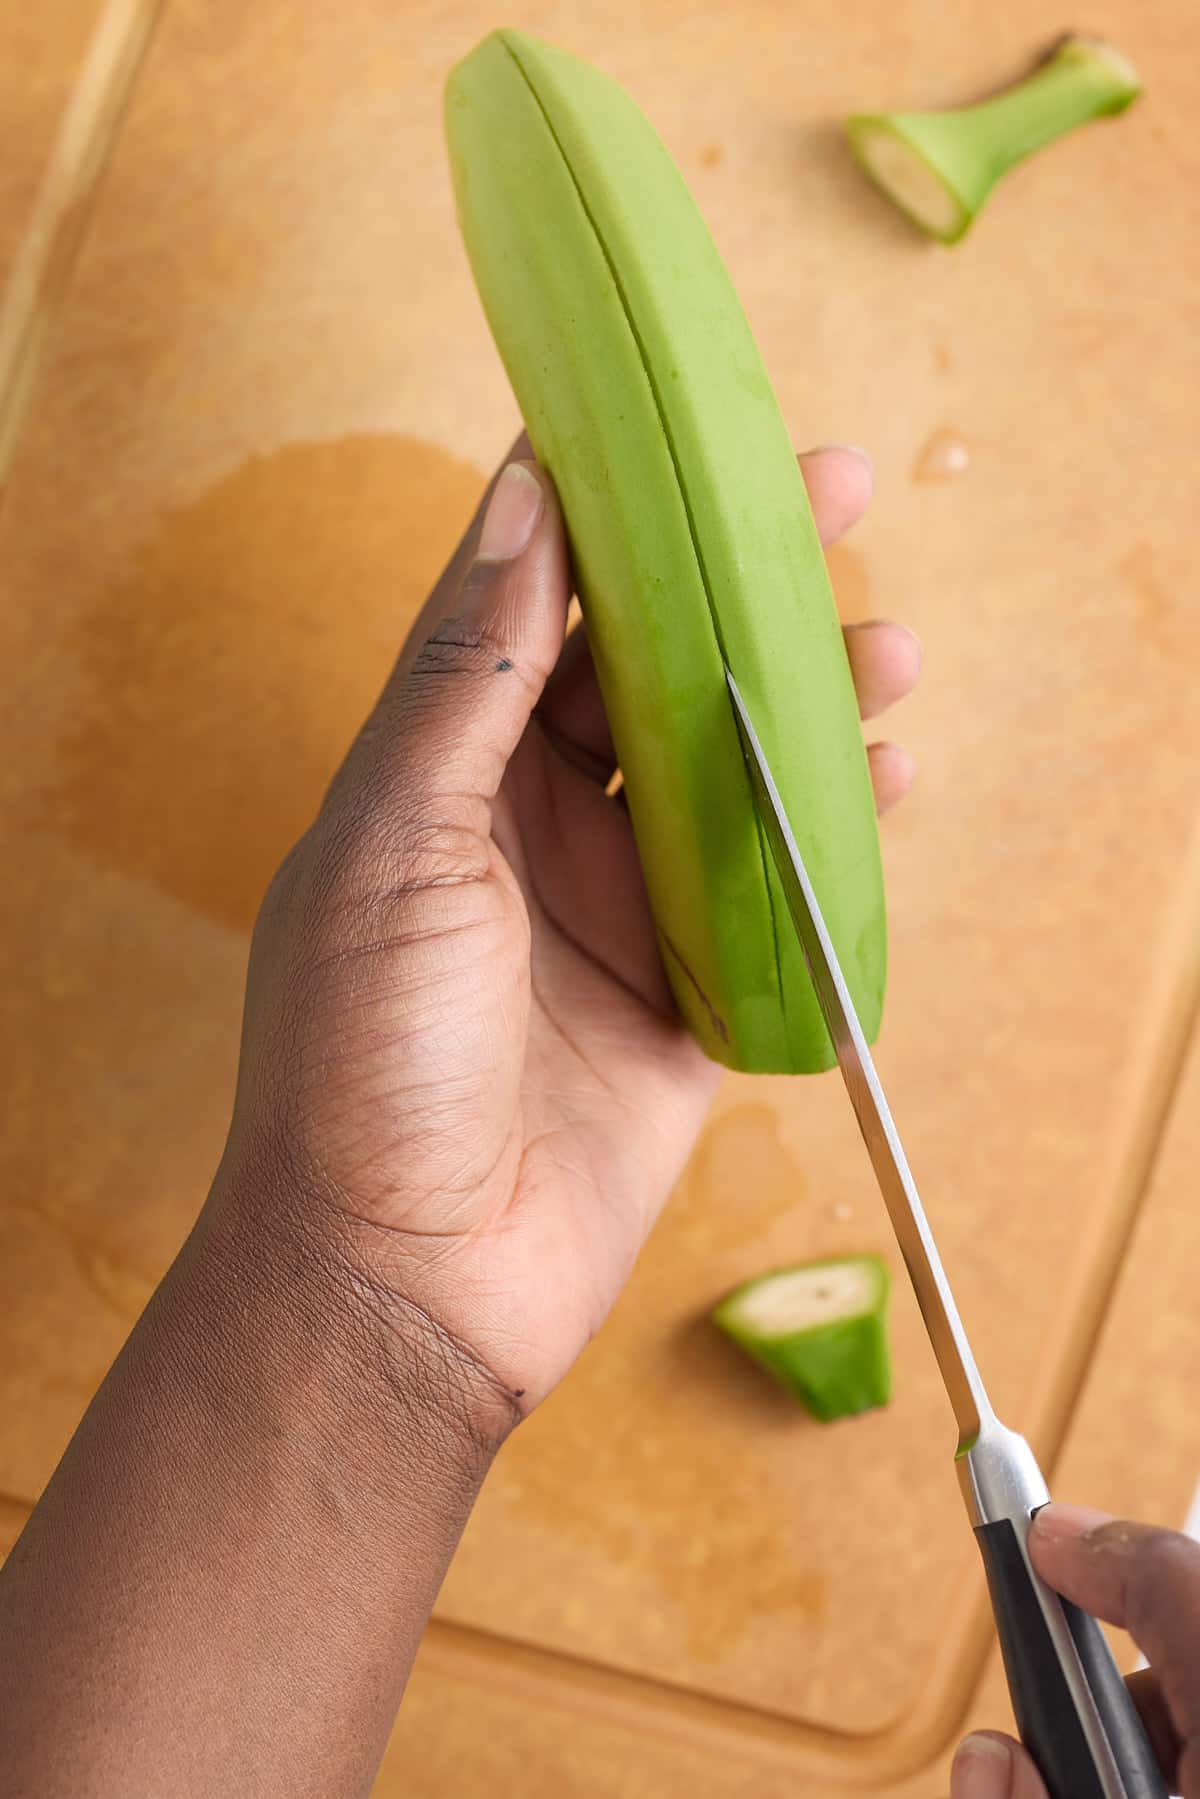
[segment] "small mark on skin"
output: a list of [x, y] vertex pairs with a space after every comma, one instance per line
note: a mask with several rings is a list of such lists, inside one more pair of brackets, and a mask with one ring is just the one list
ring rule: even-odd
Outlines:
[[502, 657], [495, 663], [495, 672], [506, 672], [512, 669], [513, 665], [512, 661], [508, 658]]

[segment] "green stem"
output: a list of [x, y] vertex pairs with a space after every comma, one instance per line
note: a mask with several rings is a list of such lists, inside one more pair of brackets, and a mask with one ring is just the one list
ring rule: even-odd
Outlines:
[[1106, 46], [1089, 39], [1071, 38], [1025, 80], [998, 96], [954, 114], [964, 128], [978, 134], [979, 151], [990, 158], [995, 180], [1019, 161], [1079, 125], [1125, 110], [1139, 90], [1133, 68]]

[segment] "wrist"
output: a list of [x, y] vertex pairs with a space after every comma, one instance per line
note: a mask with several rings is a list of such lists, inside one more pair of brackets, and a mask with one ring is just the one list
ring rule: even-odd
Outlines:
[[491, 1415], [435, 1331], [403, 1306], [382, 1311], [328, 1251], [303, 1208], [280, 1209], [222, 1177], [198, 1224], [94, 1399], [5, 1571], [9, 1655], [0, 1657], [0, 1752], [22, 1791], [176, 1793], [313, 1791], [314, 1770], [338, 1769], [337, 1790], [367, 1791], [425, 1624], [495, 1447], [480, 1423]]
[[318, 1202], [284, 1191], [281, 1180], [222, 1172], [180, 1261], [178, 1272], [194, 1311], [212, 1321], [208, 1374], [216, 1385], [254, 1392], [270, 1418], [304, 1436], [308, 1455], [348, 1473], [367, 1506], [376, 1497], [391, 1518], [399, 1494], [412, 1483], [427, 1501], [464, 1520], [496, 1453], [517, 1418], [512, 1399], [480, 1363], [413, 1301], [373, 1278], [350, 1237]]

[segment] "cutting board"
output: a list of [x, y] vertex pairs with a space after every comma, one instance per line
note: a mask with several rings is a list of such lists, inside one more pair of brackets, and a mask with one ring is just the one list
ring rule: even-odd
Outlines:
[[103, 0], [50, 0], [34, 9], [11, 7], [0, 24], [0, 118], [3, 122], [3, 160], [0, 166], [0, 291], [6, 287], [18, 258], [27, 248], [39, 190], [52, 158], [63, 115], [82, 73], [87, 47], [104, 12]]
[[[1016, 71], [1047, 36], [1043, 9], [833, 4], [715, 8], [525, 4], [505, 16], [602, 62], [654, 119], [697, 195], [742, 294], [798, 443], [861, 440], [877, 459], [871, 518], [830, 560], [846, 617], [902, 616], [926, 643], [924, 689], [887, 725], [919, 758], [918, 788], [884, 827], [893, 967], [879, 1060], [996, 1403], [1051, 1464], [1082, 1468], [1093, 1503], [1125, 1503], [1129, 1422], [1108, 1407], [1196, 1345], [1158, 1309], [1097, 1360], [1132, 1241], [1151, 1259], [1186, 1214], [1186, 1193], [1148, 1184], [1194, 1016], [1199, 645], [1192, 541], [1200, 263], [1189, 227], [1199, 171], [1180, 5], [1098, 4], [1091, 19], [1139, 62], [1149, 97], [1119, 123], [1083, 131], [1016, 175], [961, 251], [917, 241], [848, 163], [835, 120], [855, 106], [949, 103]], [[445, 71], [494, 20], [480, 5], [318, 4], [168, 5], [112, 149], [69, 282], [45, 291], [46, 345], [16, 443], [0, 522], [7, 707], [3, 794], [6, 1123], [0, 1171], [0, 1491], [28, 1505], [202, 1199], [228, 1122], [248, 932], [268, 875], [305, 822], [517, 422], [456, 238], [438, 119]], [[560, 1793], [923, 1791], [986, 1671], [988, 1617], [950, 1466], [952, 1423], [837, 1080], [730, 1080], [618, 1312], [561, 1389], [505, 1449], [453, 1567], [379, 1792], [482, 1794], [537, 1768]], [[897, 1395], [888, 1411], [829, 1429], [808, 1423], [710, 1332], [706, 1310], [729, 1285], [778, 1262], [861, 1248], [892, 1257]], [[1178, 1515], [1200, 1455], [1187, 1406], [1155, 1405], [1142, 1510]]]

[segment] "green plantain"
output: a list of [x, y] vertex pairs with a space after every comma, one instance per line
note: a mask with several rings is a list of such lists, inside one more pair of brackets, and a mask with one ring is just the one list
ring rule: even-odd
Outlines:
[[711, 1057], [747, 1071], [803, 1072], [830, 1066], [832, 1049], [762, 834], [722, 668], [727, 661], [755, 720], [869, 1038], [878, 1031], [887, 963], [884, 900], [872, 791], [847, 657], [808, 500], [777, 402], [732, 284], [684, 182], [652, 128], [622, 89], [592, 66], [516, 31], [491, 34], [451, 74], [446, 93], [446, 124], [458, 214], [476, 283], [537, 455], [556, 481], [569, 531], [579, 590], [667, 970], [683, 1017]]

